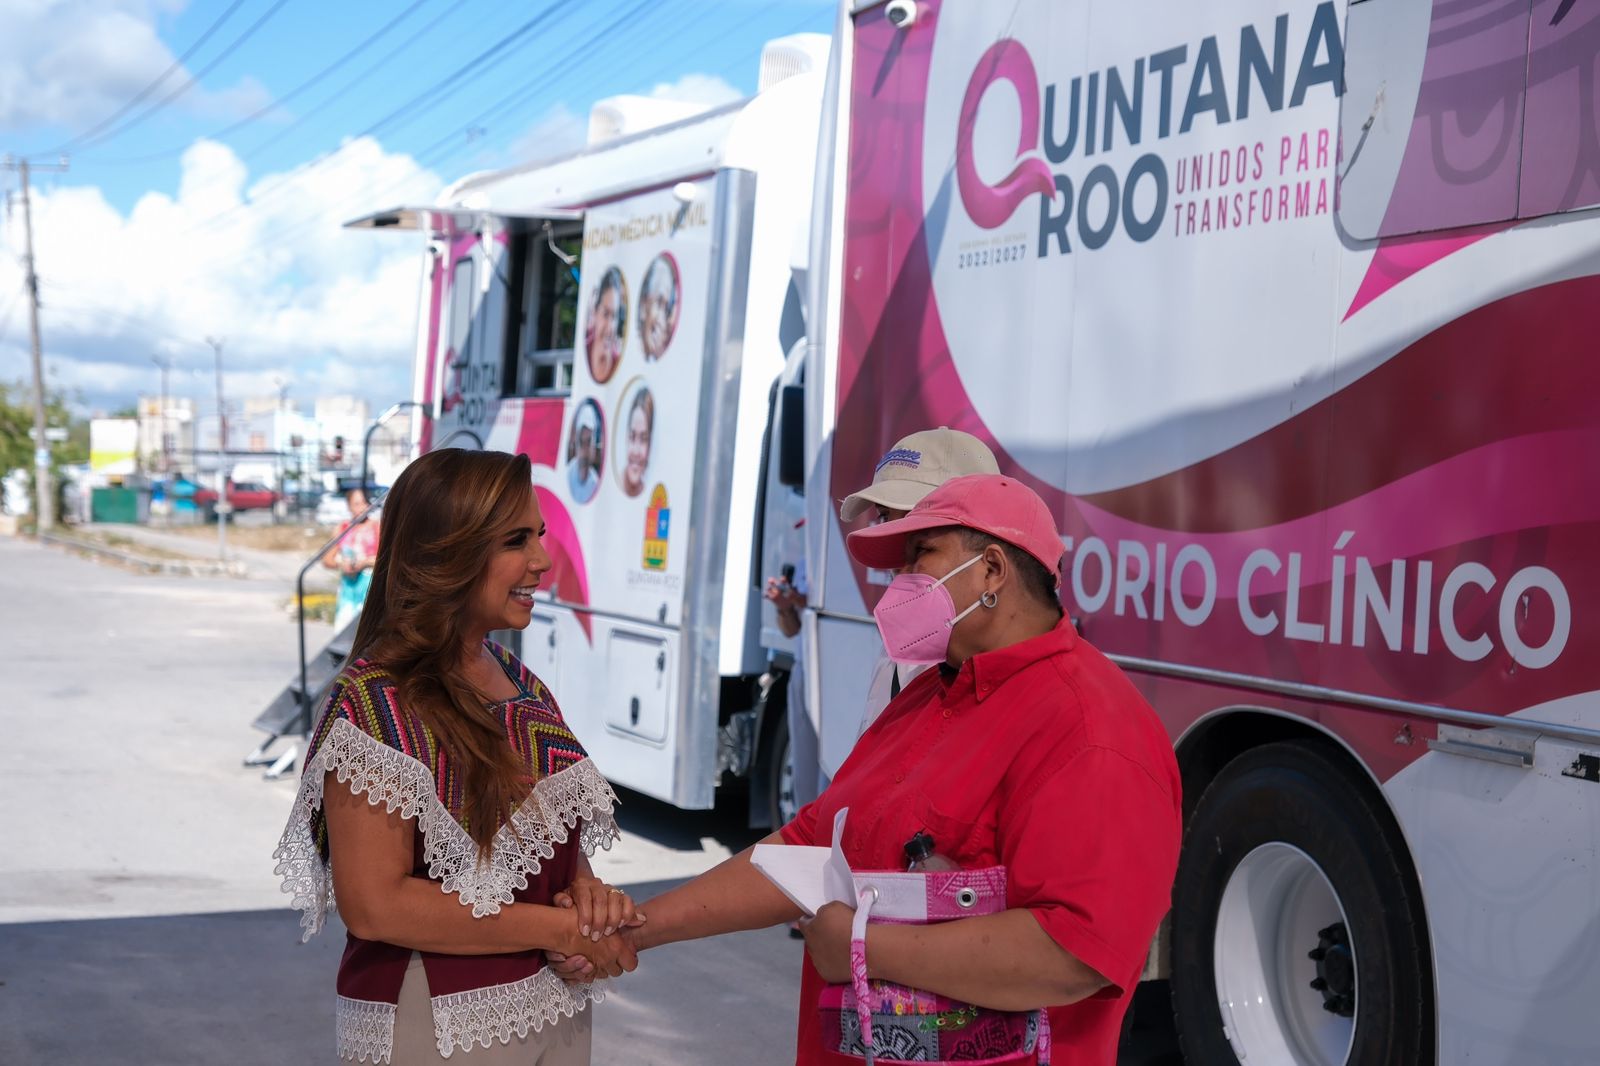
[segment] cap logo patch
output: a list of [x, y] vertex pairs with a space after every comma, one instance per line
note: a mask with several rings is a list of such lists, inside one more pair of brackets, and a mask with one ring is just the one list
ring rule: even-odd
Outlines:
[[922, 452], [914, 450], [901, 448], [895, 448], [885, 454], [875, 468], [875, 474], [890, 466], [903, 467], [914, 469], [920, 468]]

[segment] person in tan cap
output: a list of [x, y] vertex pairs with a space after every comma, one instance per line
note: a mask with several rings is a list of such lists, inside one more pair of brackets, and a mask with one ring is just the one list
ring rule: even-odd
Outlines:
[[[840, 519], [846, 524], [854, 522], [875, 509], [877, 522], [899, 520], [934, 490], [952, 478], [977, 474], [999, 474], [999, 467], [990, 449], [979, 438], [961, 431], [942, 427], [910, 434], [900, 440], [879, 460], [871, 485], [846, 497], [840, 505]], [[927, 668], [926, 664], [898, 664], [884, 652], [874, 667], [858, 735], [864, 733], [902, 689]]]
[[933, 490], [951, 478], [974, 474], [999, 474], [999, 467], [990, 449], [974, 435], [944, 427], [913, 433], [899, 440], [879, 461], [871, 485], [846, 497], [840, 505], [840, 519], [849, 524], [875, 508], [880, 522], [902, 517]]
[[[990, 449], [974, 435], [944, 427], [913, 433], [899, 440], [878, 462], [872, 483], [842, 500], [839, 517], [847, 525], [870, 514], [879, 522], [901, 518], [923, 498], [950, 478], [973, 474], [998, 474], [998, 465]], [[819, 738], [807, 712], [803, 695], [803, 664], [807, 650], [802, 639], [796, 650], [795, 662], [787, 692], [787, 707], [794, 800], [798, 807], [814, 800], [826, 783], [826, 773], [820, 765]], [[858, 738], [899, 691], [927, 667], [898, 663], [881, 653], [872, 673], [862, 719], [855, 732]], [[779, 630], [792, 639], [801, 634], [800, 613], [808, 603], [803, 560], [799, 561], [797, 577], [768, 577], [764, 596], [774, 607]]]

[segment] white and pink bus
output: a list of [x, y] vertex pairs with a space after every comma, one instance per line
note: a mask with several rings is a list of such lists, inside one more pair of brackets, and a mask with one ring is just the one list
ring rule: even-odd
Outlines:
[[1131, 674], [1168, 726], [1183, 770], [1188, 827], [1170, 922], [1152, 953], [1150, 974], [1170, 977], [1186, 1062], [1197, 1064], [1575, 1064], [1595, 1061], [1600, 980], [1600, 420], [1600, 7], [1566, 0], [898, 0], [855, 3], [841, 10], [828, 88], [814, 222], [807, 362], [810, 691], [826, 768], [849, 752], [877, 646], [870, 618], [882, 578], [849, 560], [835, 508], [899, 436], [942, 424], [975, 433], [1052, 505], [1069, 549], [1062, 598], [1084, 635]]

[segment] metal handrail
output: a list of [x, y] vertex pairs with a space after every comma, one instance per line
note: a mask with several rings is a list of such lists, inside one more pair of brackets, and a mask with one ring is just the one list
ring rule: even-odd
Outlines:
[[470, 437], [479, 450], [483, 450], [485, 446], [481, 437], [475, 431], [463, 427], [453, 431], [431, 449], [436, 451], [449, 446], [450, 442], [461, 436]]
[[427, 405], [418, 401], [400, 401], [391, 405], [369, 426], [364, 435], [363, 454], [361, 470], [361, 481], [363, 492], [371, 492], [370, 449], [371, 437], [376, 430], [402, 410], [412, 407], [422, 410], [424, 418], [432, 418]]
[[338, 545], [372, 514], [382, 506], [380, 501], [368, 505], [359, 515], [353, 517], [349, 524], [324, 543], [299, 571], [296, 584], [298, 615], [298, 633], [300, 688], [299, 699], [301, 710], [295, 724], [302, 728], [290, 731], [304, 735], [310, 733], [311, 694], [308, 688], [308, 661], [306, 645], [306, 620], [304, 579], [313, 567], [321, 563], [328, 552]]

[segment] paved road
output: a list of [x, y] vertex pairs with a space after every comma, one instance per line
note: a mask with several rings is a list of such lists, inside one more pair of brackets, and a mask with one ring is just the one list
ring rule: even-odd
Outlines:
[[[0, 717], [8, 743], [0, 746], [0, 810], [6, 818], [0, 853], [0, 1063], [13, 1066], [131, 1063], [293, 1063], [330, 1060], [333, 975], [343, 940], [335, 929], [301, 946], [269, 861], [296, 785], [265, 781], [238, 762], [256, 738], [247, 723], [295, 670], [295, 643], [283, 581], [139, 575], [23, 541], [0, 537]], [[655, 952], [600, 1008], [594, 1062], [669, 1065], [781, 1062], [792, 1041], [800, 945], [775, 929]], [[642, 897], [714, 864], [753, 839], [735, 810], [687, 813], [627, 792], [619, 816], [625, 839], [596, 862], [601, 873]], [[1158, 1036], [1123, 1066], [1169, 1066]], [[314, 647], [329, 636], [325, 626], [313, 628]]]

